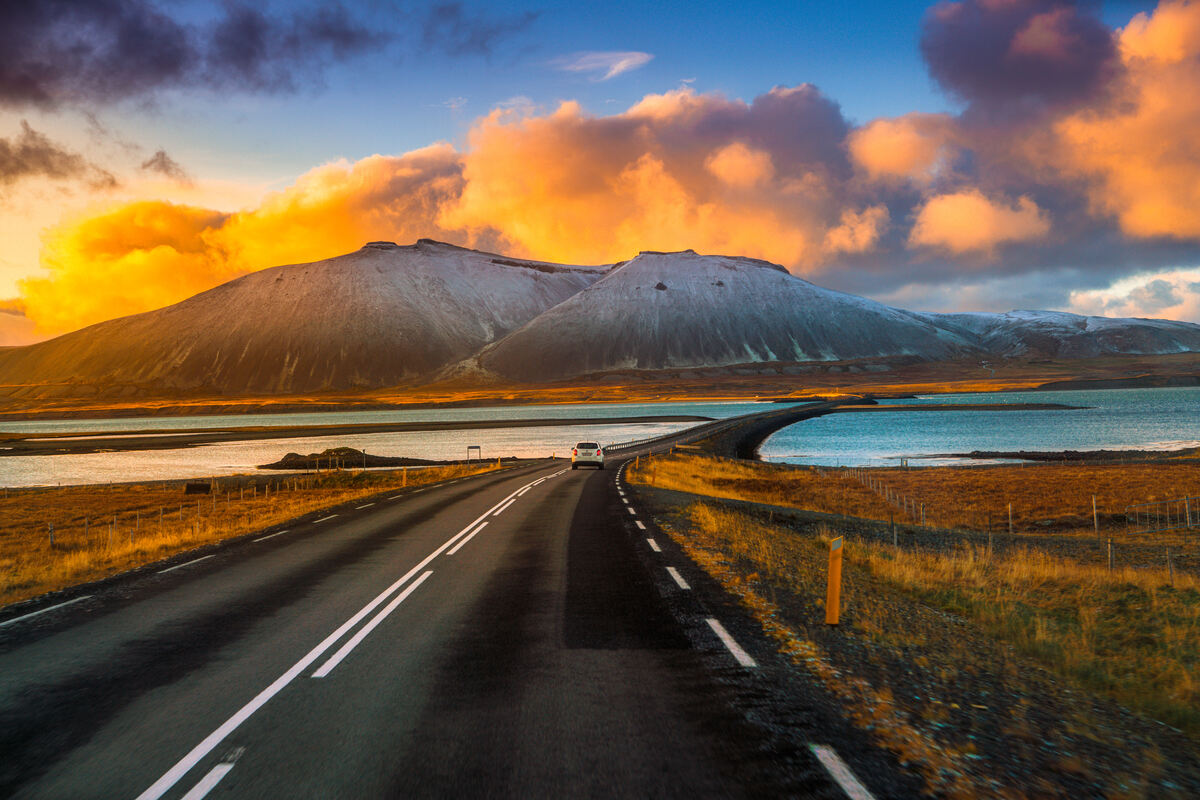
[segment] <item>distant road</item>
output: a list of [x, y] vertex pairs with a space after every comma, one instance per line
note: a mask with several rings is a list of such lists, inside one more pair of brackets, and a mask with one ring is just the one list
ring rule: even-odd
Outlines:
[[[620, 456], [605, 471], [572, 471], [561, 461], [496, 472], [385, 496], [325, 512], [189, 560], [185, 557], [66, 603], [0, 622], [0, 796], [27, 798], [287, 798], [632, 796], [636, 797], [843, 796], [829, 770], [806, 750], [766, 756], [764, 739], [729, 699], [733, 688], [787, 666], [663, 535], [619, 479]], [[770, 716], [759, 689], [751, 690], [758, 717]]]

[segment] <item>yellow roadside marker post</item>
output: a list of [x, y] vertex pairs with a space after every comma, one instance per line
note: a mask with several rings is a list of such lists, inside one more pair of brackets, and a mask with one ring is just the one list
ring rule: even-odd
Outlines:
[[843, 550], [843, 537], [838, 537], [830, 542], [830, 547], [825, 624], [830, 625], [839, 625], [841, 579]]

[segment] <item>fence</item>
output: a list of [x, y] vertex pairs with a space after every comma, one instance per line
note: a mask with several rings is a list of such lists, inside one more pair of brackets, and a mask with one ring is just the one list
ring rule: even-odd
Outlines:
[[1150, 533], [1178, 529], [1200, 527], [1200, 497], [1186, 497], [1182, 498], [1127, 506], [1125, 510], [1127, 526], [1131, 533]]

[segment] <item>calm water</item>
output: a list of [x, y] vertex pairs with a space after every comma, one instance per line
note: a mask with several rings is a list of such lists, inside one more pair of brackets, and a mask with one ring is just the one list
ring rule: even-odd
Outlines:
[[[596, 423], [582, 425], [372, 434], [241, 441], [165, 450], [0, 458], [0, 486], [60, 485], [183, 478], [258, 472], [255, 465], [274, 462], [289, 452], [312, 453], [336, 446], [348, 446], [378, 455], [403, 456], [436, 460], [466, 458], [468, 445], [480, 445], [483, 458], [563, 456], [576, 441], [597, 440], [605, 444], [681, 431], [699, 422], [626, 424]], [[762, 403], [726, 402], [722, 403], [666, 403], [517, 406], [489, 408], [428, 409], [407, 411], [338, 412], [244, 416], [240, 415], [179, 418], [128, 418], [116, 420], [61, 420], [0, 423], [4, 432], [45, 432], [139, 430], [182, 430], [207, 427], [243, 427], [251, 425], [304, 425], [385, 422], [581, 417], [586, 418], [655, 415], [693, 415], [722, 418], [773, 408]]]
[[950, 458], [946, 454], [976, 451], [1138, 449], [1161, 450], [1200, 446], [1200, 387], [1181, 388], [1107, 390], [1060, 392], [1019, 392], [923, 396], [913, 400], [889, 401], [899, 404], [984, 403], [1055, 403], [1090, 407], [1082, 410], [989, 412], [961, 411], [888, 412], [835, 414], [801, 422], [772, 435], [759, 450], [765, 460], [804, 464], [866, 466], [896, 465], [904, 456], [924, 465], [982, 462]]

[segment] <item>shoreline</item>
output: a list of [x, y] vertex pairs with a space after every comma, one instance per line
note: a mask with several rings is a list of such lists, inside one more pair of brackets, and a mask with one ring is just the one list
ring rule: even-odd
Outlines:
[[182, 431], [120, 431], [109, 433], [45, 433], [13, 435], [0, 439], [0, 457], [15, 457], [35, 455], [55, 455], [186, 448], [213, 443], [305, 437], [326, 437], [384, 433], [425, 432], [535, 427], [676, 422], [709, 422], [713, 418], [697, 415], [645, 415], [620, 417], [578, 417], [531, 419], [369, 423], [345, 425], [259, 426], [211, 428]]

